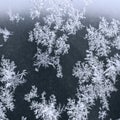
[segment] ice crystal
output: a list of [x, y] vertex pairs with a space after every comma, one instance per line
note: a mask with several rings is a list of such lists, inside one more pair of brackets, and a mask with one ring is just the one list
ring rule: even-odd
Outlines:
[[[117, 76], [120, 75], [120, 55], [117, 53], [113, 56], [109, 54], [112, 50], [112, 46], [119, 50], [117, 46], [114, 44], [116, 39], [119, 35], [119, 21], [113, 19], [112, 22], [108, 23], [106, 19], [102, 18], [100, 22], [99, 27], [98, 29], [90, 26], [87, 30], [88, 32], [87, 37], [89, 46], [89, 50], [87, 50], [86, 59], [85, 57], [84, 62], [78, 61], [73, 69], [73, 76], [75, 76], [79, 80], [78, 82], [79, 86], [76, 94], [77, 100], [73, 99], [68, 99], [67, 111], [70, 120], [86, 120], [88, 119], [88, 115], [94, 104], [95, 106], [95, 101], [100, 101], [99, 115], [99, 119], [103, 120], [105, 119], [107, 115], [107, 111], [109, 111], [109, 103], [108, 98], [111, 97], [111, 93], [117, 90], [115, 87], [115, 85], [117, 81]], [[102, 58], [104, 55], [104, 59]]]
[[29, 102], [31, 101], [31, 99], [39, 97], [37, 94], [37, 88], [34, 86], [32, 86], [32, 88], [30, 92], [30, 93], [25, 95], [24, 99]]
[[[80, 11], [74, 7], [74, 6], [71, 0], [63, 0], [65, 1], [59, 0], [61, 1], [55, 0], [40, 0], [35, 1], [33, 0], [33, 8], [31, 11], [31, 18], [33, 19], [37, 18], [38, 20], [42, 19], [44, 21], [44, 25], [41, 24], [41, 22], [37, 22], [35, 25], [35, 27], [32, 32], [31, 30], [29, 33], [29, 41], [33, 42], [34, 41], [36, 42], [37, 46], [37, 52], [35, 56], [36, 60], [34, 65], [37, 67], [38, 67], [37, 71], [39, 71], [39, 68], [41, 66], [46, 67], [53, 66], [56, 70], [57, 68], [57, 77], [62, 77], [62, 67], [60, 64], [60, 56], [67, 54], [70, 47], [70, 46], [68, 43], [69, 35], [73, 35], [76, 34], [77, 30], [81, 29], [83, 26], [81, 22], [81, 21], [84, 17], [84, 10]], [[43, 52], [43, 48], [47, 48], [44, 50]], [[47, 6], [46, 4], [47, 1]], [[44, 16], [42, 15], [45, 14]], [[43, 12], [44, 10], [44, 14]]]
[[13, 33], [9, 31], [5, 28], [4, 29], [0, 28], [0, 34], [2, 34], [4, 41], [4, 42], [8, 42], [6, 41], [9, 39], [9, 35], [10, 37]]
[[19, 15], [19, 13], [14, 14], [11, 9], [10, 11], [9, 9], [8, 13], [9, 19], [12, 23], [13, 22], [19, 23], [19, 22], [24, 20], [24, 18]]
[[[79, 87], [76, 95], [78, 99], [77, 103], [75, 100], [69, 100], [67, 109], [68, 111], [69, 118], [75, 120], [73, 119], [80, 120], [86, 120], [90, 111], [91, 107], [95, 104], [95, 100], [100, 100], [101, 106], [102, 106], [99, 113], [99, 118], [103, 119], [106, 115], [105, 114], [108, 109], [109, 111], [109, 103], [107, 98], [111, 96], [109, 95], [114, 91], [116, 91], [115, 84], [117, 80], [116, 77], [119, 74], [120, 68], [119, 69], [120, 64], [119, 59], [120, 61], [119, 55], [116, 55], [112, 58], [108, 60], [108, 57], [107, 60], [107, 64], [106, 64], [102, 61], [100, 61], [96, 55], [95, 57], [91, 51], [87, 53], [87, 58], [86, 56], [85, 62], [77, 62], [73, 70], [73, 75], [79, 79]], [[80, 108], [81, 104], [83, 104], [84, 105], [83, 110]], [[75, 102], [70, 102], [73, 101]], [[78, 108], [76, 107], [79, 106]]]
[[87, 33], [86, 37], [88, 41], [89, 47], [90, 50], [95, 52], [97, 54], [95, 55], [102, 56], [108, 56], [108, 55], [111, 51], [111, 46], [116, 47], [116, 49], [119, 49], [119, 45], [120, 41], [119, 43], [120, 39], [119, 41], [120, 31], [120, 22], [117, 20], [113, 19], [110, 23], [103, 17], [102, 19], [101, 17], [101, 20], [99, 24], [99, 28], [97, 29], [91, 26], [87, 29], [88, 35]]
[[34, 112], [36, 119], [40, 119], [41, 118], [43, 120], [58, 120], [58, 118], [59, 118], [62, 111], [63, 110], [59, 107], [56, 107], [56, 99], [54, 95], [51, 95], [48, 101], [47, 101], [45, 97], [46, 93], [44, 92], [42, 93], [41, 98], [41, 102], [37, 102], [37, 101], [33, 99], [37, 97], [38, 97], [37, 92], [37, 88], [34, 86], [32, 86], [32, 88], [29, 94], [25, 95], [25, 100], [31, 103], [30, 107]]
[[16, 87], [24, 83], [25, 82], [24, 77], [26, 73], [24, 70], [22, 73], [17, 72], [19, 73], [16, 73], [16, 67], [15, 63], [10, 61], [9, 59], [5, 59], [3, 56], [1, 60], [0, 75], [0, 84], [1, 82], [0, 91], [0, 119], [3, 120], [8, 120], [7, 115], [6, 117], [6, 113], [8, 110], [13, 111], [14, 107], [14, 95]]
[[67, 109], [67, 113], [69, 117], [69, 120], [86, 120], [87, 118], [87, 114], [88, 116], [89, 111], [85, 103], [81, 101], [83, 100], [81, 99], [80, 98], [77, 102], [77, 104], [75, 100], [69, 99], [68, 98], [68, 103], [66, 109]]

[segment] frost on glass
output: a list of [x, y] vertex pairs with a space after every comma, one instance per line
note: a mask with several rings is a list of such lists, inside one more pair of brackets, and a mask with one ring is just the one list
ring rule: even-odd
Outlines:
[[[68, 103], [66, 109], [70, 120], [86, 120], [88, 119], [88, 115], [90, 112], [93, 106], [95, 106], [95, 101], [99, 101], [100, 102], [99, 109], [99, 113], [98, 119], [103, 120], [105, 119], [109, 110], [109, 103], [108, 98], [112, 97], [111, 96], [111, 93], [117, 90], [115, 87], [115, 85], [117, 81], [117, 76], [120, 75], [120, 58], [118, 46], [117, 48], [114, 43], [115, 43], [116, 39], [119, 34], [119, 21], [113, 19], [111, 23], [107, 22], [105, 18], [102, 18], [100, 22], [99, 27], [98, 29], [95, 28], [90, 26], [87, 30], [88, 31], [87, 38], [88, 38], [89, 50], [86, 51], [86, 57], [84, 60], [84, 62], [78, 61], [75, 65], [73, 69], [73, 76], [77, 78], [78, 78], [78, 82], [79, 86], [76, 94], [77, 100], [75, 99], [68, 99]], [[116, 53], [114, 54], [110, 54], [112, 51], [113, 46], [115, 50], [116, 48]]]
[[59, 106], [57, 108], [56, 97], [53, 95], [52, 94], [49, 98], [49, 100], [46, 100], [45, 94], [46, 96], [46, 94], [44, 91], [41, 95], [40, 101], [39, 103], [36, 99], [35, 101], [35, 98], [39, 98], [38, 94], [37, 93], [37, 88], [34, 86], [33, 85], [31, 90], [30, 93], [25, 95], [25, 100], [29, 102], [30, 102], [31, 106], [30, 104], [30, 109], [33, 110], [35, 115], [36, 119], [49, 120], [57, 120], [59, 119], [63, 109]]
[[34, 42], [36, 43], [37, 51], [37, 52], [35, 55], [35, 60], [34, 65], [37, 72], [41, 66], [46, 67], [47, 67], [51, 66], [57, 70], [57, 77], [61, 78], [62, 77], [63, 77], [62, 71], [62, 67], [60, 64], [60, 59], [62, 55], [68, 54], [68, 50], [70, 49], [70, 45], [68, 44], [68, 40], [70, 35], [75, 35], [77, 31], [81, 29], [83, 27], [83, 23], [82, 25], [81, 21], [84, 17], [84, 9], [82, 10], [81, 11], [75, 8], [71, 0], [47, 0], [32, 0], [33, 7], [31, 10], [31, 17], [33, 20], [37, 20], [38, 22], [35, 23], [35, 26], [33, 30], [29, 32], [29, 41]]
[[9, 59], [5, 59], [3, 56], [1, 60], [0, 73], [0, 85], [1, 83], [0, 90], [0, 119], [3, 120], [8, 120], [7, 116], [6, 115], [7, 111], [13, 111], [15, 106], [14, 105], [14, 100], [15, 102], [14, 95], [16, 87], [24, 83], [25, 81], [24, 76], [26, 75], [26, 71], [24, 70], [23, 69], [22, 73], [16, 72], [16, 66], [14, 62], [12, 60], [12, 63]]

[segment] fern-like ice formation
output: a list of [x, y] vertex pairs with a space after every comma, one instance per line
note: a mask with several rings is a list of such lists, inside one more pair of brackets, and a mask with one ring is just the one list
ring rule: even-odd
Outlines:
[[34, 66], [35, 66], [37, 71], [39, 71], [39, 68], [42, 66], [46, 67], [53, 66], [53, 68], [57, 69], [57, 77], [62, 78], [63, 76], [62, 71], [62, 67], [60, 64], [60, 56], [67, 54], [70, 47], [69, 43], [68, 45], [68, 40], [70, 35], [75, 35], [77, 31], [81, 29], [83, 27], [83, 23], [82, 25], [81, 21], [84, 17], [84, 13], [85, 9], [84, 9], [80, 11], [79, 9], [75, 8], [71, 0], [32, 0], [33, 4], [33, 9], [31, 9], [31, 17], [33, 20], [37, 18], [38, 22], [36, 22], [35, 27], [29, 34], [29, 41], [33, 42], [33, 40], [36, 44], [37, 48], [37, 52], [35, 55], [36, 61], [35, 59]]
[[9, 59], [5, 59], [3, 56], [1, 60], [0, 75], [0, 85], [1, 83], [0, 90], [0, 120], [8, 120], [8, 119], [6, 115], [7, 111], [13, 111], [14, 107], [14, 95], [16, 87], [24, 83], [25, 81], [24, 76], [26, 75], [26, 71], [24, 69], [22, 73], [16, 72], [16, 67], [17, 67], [13, 61], [12, 63]]
[[27, 120], [27, 117], [22, 116], [21, 119], [22, 120]]
[[111, 47], [114, 47], [119, 50], [120, 48], [120, 38], [119, 40], [120, 34], [120, 22], [117, 20], [113, 19], [110, 23], [103, 17], [102, 16], [101, 21], [99, 25], [99, 28], [97, 29], [91, 26], [87, 29], [88, 33], [86, 36], [86, 37], [88, 41], [89, 46], [89, 50], [93, 51], [95, 52], [97, 56], [108, 56], [111, 51]]
[[37, 93], [37, 88], [34, 86], [32, 86], [32, 88], [30, 92], [30, 93], [25, 95], [25, 100], [31, 103], [30, 107], [32, 111], [33, 109], [36, 119], [49, 120], [58, 120], [58, 117], [59, 119], [62, 112], [63, 108], [62, 110], [60, 106], [58, 108], [56, 105], [56, 97], [53, 95], [50, 96], [49, 100], [46, 100], [45, 95], [47, 94], [44, 92], [42, 93], [40, 101], [41, 99], [41, 102], [39, 102], [34, 99], [39, 97]]
[[[78, 61], [75, 65], [73, 69], [73, 76], [79, 79], [79, 86], [76, 94], [77, 100], [73, 99], [68, 99], [68, 103], [67, 107], [66, 107], [69, 118], [69, 120], [86, 120], [88, 119], [88, 115], [90, 111], [95, 104], [96, 102], [94, 101], [98, 101], [100, 102], [99, 111], [99, 118], [97, 119], [103, 120], [105, 119], [107, 115], [107, 111], [109, 111], [109, 104], [108, 97], [111, 97], [111, 93], [115, 91], [116, 91], [115, 85], [117, 81], [117, 76], [120, 75], [120, 62], [119, 47], [118, 47], [120, 40], [118, 37], [120, 34], [120, 22], [116, 20], [113, 19], [110, 23], [104, 18], [102, 18], [100, 22], [99, 27], [98, 29], [95, 28], [90, 26], [87, 30], [88, 33], [86, 37], [88, 39], [89, 49], [86, 53], [87, 53], [86, 57], [84, 61], [85, 62]], [[112, 52], [112, 48], [116, 49], [116, 53], [112, 56], [110, 53]]]

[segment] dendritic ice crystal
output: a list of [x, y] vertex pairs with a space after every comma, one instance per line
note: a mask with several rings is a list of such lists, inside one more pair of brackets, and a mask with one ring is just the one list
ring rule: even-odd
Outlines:
[[[107, 115], [107, 111], [109, 111], [109, 103], [108, 98], [112, 97], [111, 96], [111, 93], [117, 90], [115, 87], [115, 85], [118, 80], [117, 81], [117, 76], [120, 75], [120, 59], [119, 50], [115, 43], [116, 39], [119, 35], [120, 31], [119, 25], [119, 21], [113, 19], [111, 23], [107, 22], [105, 18], [102, 18], [100, 22], [99, 27], [98, 29], [95, 28], [90, 26], [87, 30], [88, 32], [86, 36], [87, 36], [89, 46], [89, 50], [86, 51], [86, 57], [84, 60], [84, 62], [78, 61], [75, 65], [73, 69], [73, 76], [77, 77], [79, 86], [76, 93], [77, 101], [74, 99], [68, 99], [68, 104], [66, 108], [70, 120], [87, 120], [91, 110], [93, 106], [94, 106], [96, 102], [94, 101], [98, 101], [100, 102], [99, 111], [99, 115], [98, 119], [103, 120], [105, 119]], [[116, 48], [116, 54], [109, 54], [112, 52], [113, 46], [115, 50]]]
[[[34, 66], [35, 66], [37, 71], [39, 71], [39, 69], [41, 66], [46, 67], [53, 66], [57, 71], [57, 77], [62, 78], [63, 76], [62, 71], [62, 67], [60, 64], [60, 56], [67, 54], [68, 54], [68, 50], [70, 49], [70, 45], [68, 43], [69, 35], [75, 35], [77, 31], [83, 27], [81, 21], [84, 17], [84, 9], [81, 11], [80, 11], [74, 7], [71, 0], [33, 0], [33, 9], [31, 9], [31, 17], [33, 20], [36, 19], [39, 21], [35, 23], [35, 26], [33, 30], [29, 32], [29, 41], [33, 42], [35, 41], [37, 49], [37, 53], [35, 55], [35, 59]], [[45, 15], [43, 16], [42, 14], [44, 13]]]
[[41, 95], [41, 102], [36, 101], [35, 98], [39, 98], [37, 91], [37, 88], [34, 86], [32, 86], [32, 88], [30, 92], [30, 93], [25, 95], [25, 100], [29, 102], [30, 102], [31, 106], [30, 104], [30, 109], [33, 110], [35, 115], [36, 119], [40, 119], [41, 118], [43, 120], [57, 120], [59, 119], [63, 109], [59, 106], [57, 108], [56, 103], [56, 97], [53, 95], [50, 96], [49, 100], [46, 100], [45, 96], [46, 94], [44, 91]]
[[119, 38], [120, 34], [120, 22], [117, 20], [113, 19], [110, 23], [103, 17], [102, 16], [99, 26], [99, 28], [97, 29], [91, 26], [88, 29], [87, 27], [88, 35], [87, 33], [86, 37], [88, 41], [89, 47], [90, 50], [95, 52], [97, 54], [95, 55], [102, 56], [107, 56], [111, 51], [111, 47], [114, 47], [118, 49], [118, 50], [120, 49], [119, 46], [120, 42]]
[[15, 90], [17, 87], [18, 86], [22, 84], [26, 81], [24, 78], [25, 74], [26, 76], [26, 72], [24, 69], [22, 73], [16, 72], [16, 67], [15, 63], [10, 61], [9, 59], [5, 59], [3, 56], [1, 60], [0, 75], [0, 85], [1, 83], [0, 90], [0, 119], [3, 120], [8, 120], [7, 116], [6, 115], [7, 111], [13, 111], [13, 110], [15, 106], [14, 105], [15, 100], [14, 97]]
[[13, 33], [9, 31], [5, 28], [4, 29], [0, 28], [0, 35], [2, 35], [4, 43], [5, 41], [6, 43], [9, 38]]
[[[117, 91], [116, 85], [119, 79], [120, 75], [120, 21], [115, 19], [109, 21], [103, 17], [100, 18], [99, 24], [94, 27], [90, 25], [85, 26], [87, 21], [85, 17], [86, 8], [92, 0], [80, 0], [84, 2], [84, 7], [80, 8], [80, 9], [74, 6], [74, 0], [31, 0], [32, 5], [30, 11], [30, 15], [29, 17], [34, 25], [32, 26], [31, 30], [27, 33], [25, 37], [27, 41], [24, 43], [28, 44], [28, 40], [35, 48], [35, 53], [31, 55], [33, 58], [33, 63], [31, 64], [31, 69], [29, 70], [30, 65], [27, 72], [24, 70], [20, 73], [14, 61], [7, 59], [3, 55], [0, 60], [0, 120], [9, 120], [8, 112], [13, 112], [15, 108], [15, 100], [16, 90], [18, 86], [22, 85], [26, 82], [25, 77], [31, 79], [31, 77], [35, 78], [40, 76], [40, 78], [44, 78], [40, 73], [41, 67], [47, 68], [51, 66], [56, 70], [56, 75], [59, 83], [60, 82], [58, 78], [62, 78], [63, 76], [61, 60], [67, 54], [69, 54], [70, 44], [69, 40], [71, 36], [73, 41], [75, 36], [78, 39], [81, 34], [81, 30], [83, 29], [82, 34], [85, 34], [79, 38], [82, 38], [86, 43], [87, 48], [85, 58], [83, 58], [83, 61], [78, 59], [74, 65], [72, 71], [71, 69], [72, 77], [68, 76], [68, 78], [78, 80], [77, 84], [76, 93], [70, 98], [66, 98], [66, 102], [58, 104], [62, 100], [57, 100], [58, 95], [57, 91], [52, 91], [53, 94], [48, 95], [43, 89], [41, 94], [37, 93], [41, 88], [37, 87], [32, 84], [37, 82], [30, 80], [30, 85], [28, 79], [26, 86], [28, 85], [32, 89], [26, 94], [24, 93], [23, 101], [27, 106], [32, 113], [33, 111], [33, 116], [31, 115], [27, 116], [29, 113], [20, 114], [18, 119], [25, 120], [29, 120], [32, 116], [32, 119], [45, 120], [58, 120], [66, 118], [65, 120], [89, 120], [89, 115], [91, 115], [93, 108], [97, 106], [98, 109], [97, 114], [98, 120], [106, 120], [110, 110], [110, 100], [112, 93]], [[14, 24], [17, 29], [19, 29], [19, 22], [27, 20], [20, 16], [19, 13], [13, 13], [11, 9], [8, 13], [10, 24]], [[0, 27], [0, 38], [6, 43], [11, 35], [14, 37], [14, 32], [9, 31], [6, 27]], [[56, 87], [58, 84], [51, 82], [50, 85]], [[12, 44], [8, 45], [8, 48], [10, 48]], [[11, 31], [14, 28], [11, 27]], [[74, 62], [74, 58], [71, 58]], [[2, 43], [0, 46], [4, 45]], [[28, 76], [26, 76], [27, 73], [28, 72]], [[26, 36], [28, 35], [28, 39]], [[78, 55], [76, 59], [79, 57]], [[52, 75], [50, 79], [53, 77]], [[66, 81], [63, 83], [67, 83]], [[44, 83], [47, 84], [47, 82]], [[27, 88], [24, 89], [27, 90]]]

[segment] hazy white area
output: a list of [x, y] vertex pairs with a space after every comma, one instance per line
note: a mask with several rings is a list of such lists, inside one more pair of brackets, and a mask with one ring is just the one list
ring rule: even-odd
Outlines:
[[102, 15], [106, 14], [104, 15], [110, 15], [111, 16], [120, 18], [120, 0], [94, 0], [94, 2], [89, 6], [87, 11], [88, 11], [92, 14], [104, 14]]
[[11, 9], [14, 11], [16, 10], [17, 11], [22, 11], [26, 9], [29, 9], [30, 5], [30, 0], [0, 0], [0, 12], [5, 12]]
[[[111, 15], [119, 17], [120, 15], [119, 16], [120, 12], [120, 0], [93, 0], [94, 2], [89, 5], [87, 9], [90, 12], [88, 13], [95, 14], [99, 14], [97, 13], [102, 14]], [[30, 2], [30, 0], [0, 0], [0, 13], [2, 13], [10, 9], [19, 11], [20, 10], [22, 11], [26, 9], [29, 9], [31, 5]], [[71, 0], [74, 1], [75, 5], [78, 7], [82, 6], [81, 5], [81, 1], [83, 0]]]

